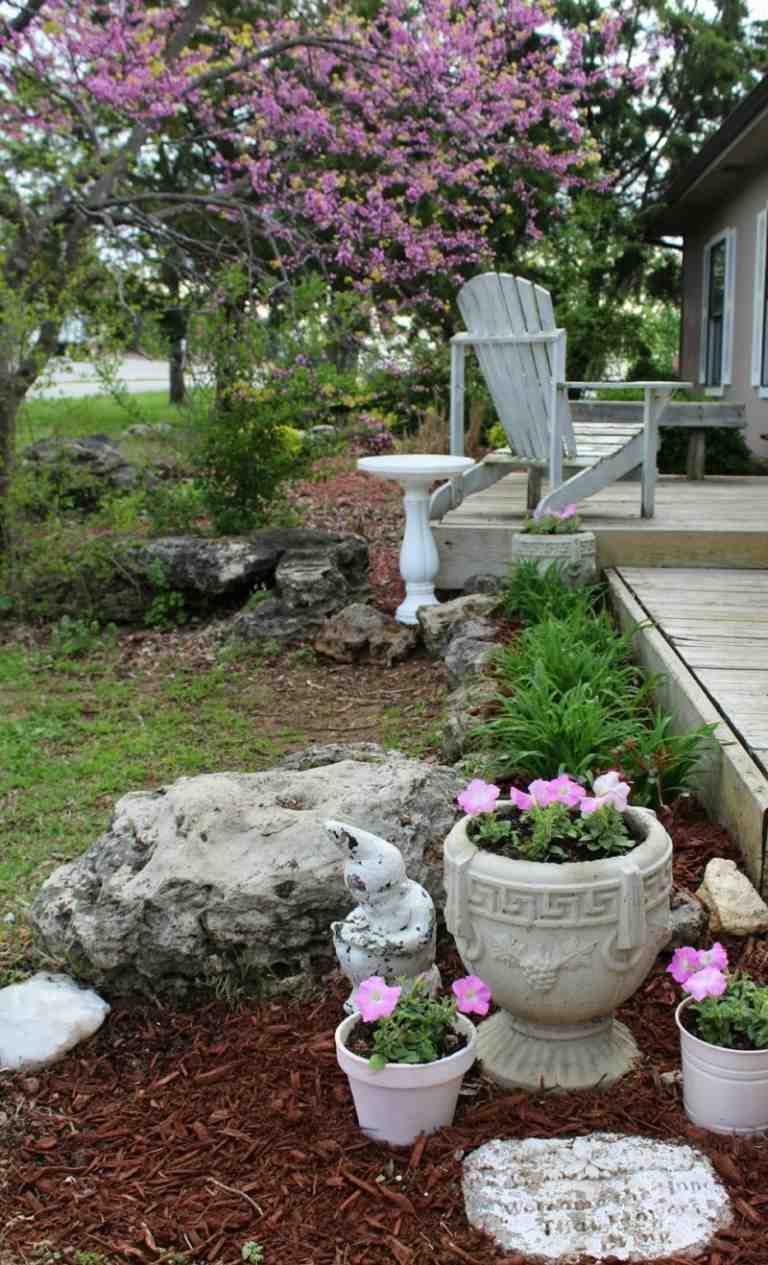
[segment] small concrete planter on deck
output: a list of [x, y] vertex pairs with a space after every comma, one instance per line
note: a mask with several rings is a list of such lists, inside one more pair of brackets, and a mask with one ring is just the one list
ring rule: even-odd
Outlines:
[[[489, 1077], [505, 1087], [572, 1089], [606, 1086], [629, 1071], [640, 1054], [628, 1028], [614, 1020], [613, 1011], [638, 989], [669, 936], [672, 844], [669, 835], [649, 810], [626, 809], [627, 825], [639, 844], [626, 854], [595, 861], [556, 863], [512, 859], [475, 846], [468, 834], [469, 816], [457, 822], [444, 844], [444, 870], [447, 895], [446, 920], [466, 969], [486, 981], [500, 1010], [478, 1027], [478, 1054]], [[509, 804], [498, 803], [497, 815], [509, 810]]]
[[556, 534], [538, 534], [527, 532], [516, 532], [512, 538], [512, 555], [511, 560], [513, 565], [523, 561], [532, 561], [536, 563], [539, 571], [544, 571], [553, 561], [559, 564], [564, 579], [572, 585], [593, 583], [597, 577], [596, 550], [596, 538], [592, 531], [582, 530], [576, 532]]

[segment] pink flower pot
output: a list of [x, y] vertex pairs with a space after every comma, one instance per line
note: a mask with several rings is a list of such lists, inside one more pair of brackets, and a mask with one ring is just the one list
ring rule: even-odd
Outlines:
[[448, 1057], [432, 1063], [412, 1064], [389, 1064], [377, 1071], [371, 1069], [366, 1059], [352, 1053], [344, 1043], [361, 1016], [354, 1013], [340, 1023], [335, 1034], [337, 1061], [348, 1077], [360, 1129], [372, 1139], [398, 1146], [410, 1146], [420, 1134], [428, 1134], [452, 1123], [463, 1078], [476, 1059], [476, 1028], [465, 1015], [457, 1015], [456, 1030], [467, 1039], [467, 1046]]
[[681, 1023], [682, 1011], [694, 1000], [690, 997], [683, 1000], [677, 1008], [675, 1017], [680, 1032], [685, 1113], [693, 1123], [716, 1133], [729, 1134], [752, 1134], [768, 1130], [768, 1050], [742, 1051], [712, 1045], [691, 1034]]

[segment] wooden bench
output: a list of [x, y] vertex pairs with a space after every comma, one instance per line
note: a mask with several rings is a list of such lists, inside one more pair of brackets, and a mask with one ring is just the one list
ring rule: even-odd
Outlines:
[[[746, 427], [745, 404], [704, 402], [700, 403], [670, 403], [659, 422], [660, 428], [679, 427], [687, 429], [689, 433], [686, 467], [687, 479], [694, 481], [704, 479], [706, 462], [706, 431], [711, 428], [724, 428], [743, 431]], [[615, 423], [623, 418], [629, 421], [642, 421], [642, 401], [615, 401], [571, 400], [570, 407], [574, 422], [606, 422]]]

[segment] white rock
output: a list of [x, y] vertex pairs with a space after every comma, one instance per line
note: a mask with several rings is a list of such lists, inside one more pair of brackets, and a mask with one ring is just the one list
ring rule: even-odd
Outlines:
[[464, 781], [457, 772], [368, 744], [330, 745], [295, 754], [279, 767], [257, 773], [217, 773], [184, 778], [158, 791], [128, 794], [117, 803], [110, 829], [75, 861], [58, 869], [50, 876], [31, 905], [30, 921], [52, 957], [72, 953], [114, 989], [173, 987], [204, 976], [222, 961], [229, 970], [246, 958], [253, 969], [276, 971], [281, 977], [323, 967], [330, 954], [328, 923], [347, 914], [351, 901], [343, 885], [341, 856], [322, 828], [327, 817], [353, 823], [391, 840], [401, 851], [409, 874], [434, 894], [442, 892], [442, 844], [456, 817], [456, 796]]
[[39, 972], [24, 982], [0, 989], [0, 1067], [6, 1070], [20, 1070], [42, 1066], [55, 1062], [77, 1044], [98, 1030], [110, 1009], [109, 1005], [91, 989], [83, 988], [66, 975]]
[[706, 866], [703, 883], [696, 893], [697, 897], [710, 912], [709, 929], [712, 934], [723, 933], [738, 936], [746, 936], [768, 930], [768, 907], [748, 879], [738, 868], [734, 861], [715, 857]]
[[464, 1162], [463, 1188], [468, 1219], [471, 1225], [491, 1235], [500, 1247], [549, 1261], [572, 1262], [586, 1255], [601, 1259], [608, 1255], [623, 1260], [640, 1260], [686, 1252], [693, 1254], [702, 1250], [714, 1233], [731, 1222], [730, 1200], [707, 1158], [689, 1146], [613, 1134], [594, 1134], [576, 1139], [527, 1139], [520, 1141], [491, 1141], [469, 1155]]

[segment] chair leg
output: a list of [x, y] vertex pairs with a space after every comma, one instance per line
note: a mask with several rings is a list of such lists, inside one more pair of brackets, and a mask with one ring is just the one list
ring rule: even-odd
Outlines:
[[529, 466], [527, 477], [527, 492], [526, 507], [529, 512], [533, 512], [536, 508], [541, 498], [543, 475], [543, 469], [539, 466]]

